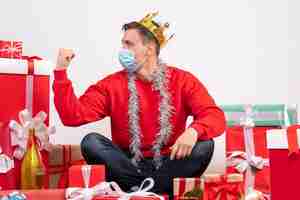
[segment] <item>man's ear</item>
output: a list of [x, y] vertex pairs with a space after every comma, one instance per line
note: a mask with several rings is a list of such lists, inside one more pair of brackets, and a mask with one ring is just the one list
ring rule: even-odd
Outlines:
[[149, 42], [147, 46], [147, 52], [148, 56], [151, 56], [156, 55], [156, 46], [154, 42]]

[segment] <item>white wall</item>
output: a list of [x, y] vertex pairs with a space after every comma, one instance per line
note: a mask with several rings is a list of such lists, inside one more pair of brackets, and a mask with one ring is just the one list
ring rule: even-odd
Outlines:
[[[300, 56], [299, 1], [295, 0], [257, 0], [167, 1], [120, 1], [112, 0], [108, 1], [90, 0], [83, 1], [59, 0], [44, 1], [36, 0], [19, 1], [15, 0], [2, 1], [0, 16], [1, 22], [0, 39], [16, 39], [24, 41], [24, 52], [29, 55], [39, 55], [54, 62], [59, 47], [75, 48], [77, 55], [69, 71], [69, 76], [73, 80], [75, 91], [79, 95], [91, 84], [108, 74], [120, 69], [117, 59], [117, 51], [120, 46], [121, 33], [120, 29], [122, 24], [143, 17], [146, 12], [157, 10], [174, 25], [176, 36], [162, 52], [162, 56], [167, 62], [191, 71], [199, 77], [215, 98], [218, 104], [237, 103], [300, 103], [300, 97], [298, 87], [300, 83], [299, 76]], [[76, 129], [64, 127], [61, 123], [51, 101], [51, 121], [57, 128], [57, 133], [54, 139], [56, 143], [78, 143], [83, 136], [90, 131], [94, 131], [110, 133], [109, 119]]]

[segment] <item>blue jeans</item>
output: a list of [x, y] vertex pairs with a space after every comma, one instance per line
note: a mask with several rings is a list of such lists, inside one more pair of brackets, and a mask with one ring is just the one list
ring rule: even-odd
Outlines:
[[145, 178], [151, 177], [155, 180], [155, 184], [152, 191], [160, 194], [165, 193], [172, 195], [173, 187], [173, 178], [178, 177], [199, 177], [206, 169], [211, 160], [214, 149], [214, 140], [198, 141], [195, 145], [190, 156], [183, 159], [170, 160], [170, 156], [164, 156], [163, 159], [162, 166], [158, 169], [155, 168], [152, 158], [145, 158], [140, 162], [138, 167], [132, 164], [130, 152], [122, 150], [109, 139], [97, 133], [90, 133], [84, 137], [81, 143], [81, 148], [82, 154], [88, 164], [104, 164], [106, 167], [106, 173], [107, 181], [116, 181], [124, 191], [130, 191], [133, 186], [139, 186]]

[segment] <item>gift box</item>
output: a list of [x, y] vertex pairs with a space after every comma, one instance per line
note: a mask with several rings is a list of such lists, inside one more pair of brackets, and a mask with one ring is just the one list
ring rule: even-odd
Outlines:
[[[270, 126], [272, 127], [277, 126], [284, 126], [297, 123], [297, 105], [275, 104], [255, 104], [251, 105], [253, 110], [253, 120], [256, 126], [261, 126], [265, 127]], [[234, 104], [230, 105], [222, 105], [221, 107], [225, 114], [227, 124], [229, 127], [239, 125], [241, 118], [243, 118], [245, 114], [245, 105], [241, 104]]]
[[[296, 115], [297, 115], [296, 106], [288, 106], [283, 104], [281, 105], [244, 105], [243, 109], [241, 105], [231, 106], [223, 106], [226, 114], [227, 111], [228, 122], [228, 126], [226, 129], [226, 154], [228, 162], [227, 173], [238, 173], [236, 172], [244, 173], [245, 177], [244, 177], [246, 192], [247, 193], [249, 188], [258, 190], [266, 194], [270, 194], [270, 175], [268, 158], [269, 158], [266, 141], [266, 132], [270, 129], [280, 128], [280, 126], [287, 126], [291, 123], [293, 123], [297, 120]], [[238, 112], [235, 116], [234, 112]], [[242, 109], [244, 114], [242, 116]]]
[[272, 200], [295, 199], [299, 199], [299, 189], [298, 182], [300, 179], [300, 157], [299, 152], [300, 132], [300, 126], [292, 126], [287, 129], [280, 129], [268, 130], [267, 135], [267, 143], [269, 151], [270, 160], [271, 184], [271, 194]]
[[203, 199], [206, 200], [240, 200], [244, 199], [245, 194], [244, 196], [243, 176], [240, 174], [229, 174], [225, 175], [215, 174], [210, 174], [208, 175], [204, 175], [204, 190]]
[[[74, 165], [69, 168], [69, 187], [84, 187], [85, 185], [84, 181], [84, 177], [82, 173], [82, 168], [86, 166], [87, 165]], [[101, 182], [104, 182], [105, 180], [105, 166], [103, 165], [91, 165], [91, 168], [89, 181], [88, 185], [91, 187], [92, 187]]]
[[22, 58], [22, 47], [23, 43], [20, 41], [8, 41], [0, 40], [0, 58], [11, 58], [18, 59]]
[[203, 180], [202, 182], [201, 178], [174, 178], [173, 181], [173, 192], [174, 200], [186, 200], [191, 199], [198, 200], [202, 200], [203, 196]]
[[69, 185], [70, 187], [66, 189], [66, 199], [69, 200], [81, 199], [84, 197], [88, 197], [88, 199], [101, 200], [116, 200], [120, 199], [141, 200], [151, 199], [160, 200], [167, 200], [169, 196], [163, 195], [163, 196], [150, 192], [154, 185], [154, 181], [152, 178], [148, 178], [143, 181], [137, 191], [129, 193], [124, 192], [119, 186], [116, 182], [105, 182], [105, 167], [102, 165], [85, 165], [77, 166], [79, 165], [70, 167], [69, 178]]
[[81, 165], [85, 164], [85, 161], [81, 153], [80, 145], [70, 145], [64, 144], [66, 145], [56, 144], [58, 145], [54, 145], [49, 153], [49, 160], [48, 164], [47, 173], [49, 177], [49, 185], [48, 183], [49, 188], [64, 188], [68, 187], [69, 169], [71, 166], [76, 165]]
[[[44, 111], [47, 115], [45, 122], [48, 126], [49, 112], [49, 85], [50, 63], [42, 60], [36, 57], [24, 57], [24, 59], [12, 59], [0, 58], [0, 91], [1, 95], [0, 106], [1, 109], [0, 116], [1, 129], [0, 134], [0, 145], [4, 154], [13, 159], [13, 154], [16, 147], [12, 147], [9, 123], [13, 120], [19, 121], [19, 113], [26, 107], [34, 117], [39, 111]], [[19, 187], [20, 183], [20, 169], [21, 161], [17, 159], [14, 159], [14, 168], [6, 173], [0, 173], [0, 186], [5, 189], [14, 189]], [[46, 165], [47, 165], [47, 152], [42, 151], [42, 155]]]

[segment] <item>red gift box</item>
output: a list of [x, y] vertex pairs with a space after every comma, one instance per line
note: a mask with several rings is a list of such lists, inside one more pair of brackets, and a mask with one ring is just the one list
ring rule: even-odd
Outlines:
[[[49, 67], [49, 63], [41, 60], [39, 61], [33, 58], [21, 59], [12, 59], [0, 58], [0, 95], [1, 93], [0, 106], [1, 110], [0, 115], [0, 122], [2, 125], [0, 133], [0, 144], [2, 149], [5, 154], [12, 158], [14, 149], [11, 145], [11, 136], [9, 126], [10, 121], [14, 120], [18, 121], [19, 112], [27, 108], [35, 116], [40, 111], [46, 112], [47, 116], [45, 122], [48, 126], [49, 116], [49, 76], [50, 72]], [[20, 169], [21, 161], [16, 159], [15, 160], [15, 168], [4, 174], [0, 174], [0, 186], [4, 189], [14, 189], [19, 188], [20, 182]], [[42, 151], [45, 167], [47, 167], [47, 151]]]
[[[86, 165], [74, 165], [69, 168], [69, 187], [84, 187], [84, 178], [82, 172], [82, 167]], [[89, 183], [89, 187], [92, 187], [101, 182], [105, 181], [105, 166], [103, 165], [92, 165], [91, 168]]]
[[13, 58], [18, 59], [22, 58], [22, 47], [23, 43], [20, 41], [8, 41], [0, 40], [0, 58]]
[[[245, 152], [245, 148], [244, 131], [243, 127], [237, 126], [233, 126], [235, 127], [230, 127], [226, 129], [226, 149], [227, 157], [233, 152], [237, 151], [241, 151]], [[268, 159], [269, 158], [269, 154], [267, 149], [266, 134], [268, 130], [276, 128], [277, 127], [253, 127], [253, 137], [255, 153], [255, 156], [258, 156], [264, 159]], [[264, 166], [261, 170], [257, 170], [255, 176], [255, 189], [267, 194], [270, 193], [270, 170], [268, 166]], [[227, 173], [237, 173], [238, 171], [233, 167], [227, 167]], [[246, 177], [244, 177], [244, 180], [246, 180]]]
[[202, 199], [203, 191], [203, 180], [202, 182], [201, 178], [174, 178], [173, 181], [173, 190], [174, 200], [185, 200], [189, 199], [200, 200]]
[[267, 140], [270, 158], [271, 184], [271, 196], [272, 200], [280, 200], [287, 199], [291, 200], [299, 198], [299, 187], [298, 182], [300, 179], [300, 160], [299, 147], [298, 145], [300, 141], [300, 126], [292, 126], [287, 129], [279, 129], [269, 130], [267, 134]]

